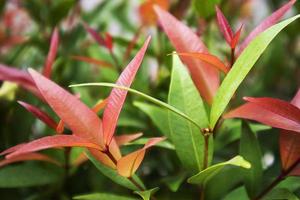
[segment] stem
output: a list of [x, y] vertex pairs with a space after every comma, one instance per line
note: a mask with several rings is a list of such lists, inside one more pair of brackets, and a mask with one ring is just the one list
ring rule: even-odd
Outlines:
[[131, 177], [128, 177], [128, 180], [134, 184], [139, 190], [144, 191], [145, 189]]
[[231, 59], [230, 66], [232, 67], [234, 65], [235, 59], [235, 48], [231, 48]]
[[114, 156], [113, 156], [109, 150], [108, 146], [107, 149], [107, 150], [102, 153], [105, 153], [115, 165], [117, 165], [117, 161]]
[[209, 140], [210, 134], [204, 134], [204, 140], [205, 144], [204, 151], [203, 166], [203, 169], [206, 169], [208, 166], [208, 160], [209, 144]]
[[294, 162], [290, 167], [285, 170], [282, 170], [281, 174], [267, 187], [255, 198], [252, 200], [259, 200], [261, 199], [267, 194], [274, 188], [283, 180], [300, 164], [300, 158]]

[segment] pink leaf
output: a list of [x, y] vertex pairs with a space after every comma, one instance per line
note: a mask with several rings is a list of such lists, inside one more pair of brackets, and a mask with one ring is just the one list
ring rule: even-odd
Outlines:
[[84, 147], [96, 149], [101, 150], [99, 151], [103, 150], [100, 146], [94, 143], [92, 143], [88, 140], [76, 136], [70, 135], [56, 135], [52, 136], [49, 136], [38, 139], [25, 144], [19, 148], [15, 151], [7, 155], [6, 158], [11, 158], [23, 154], [38, 151], [51, 148], [66, 147]]
[[[209, 53], [206, 47], [203, 43], [193, 31], [170, 14], [157, 6], [154, 6], [154, 9], [158, 17], [160, 23], [168, 37], [171, 42], [175, 48], [177, 52], [190, 52]], [[181, 60], [186, 64], [191, 74], [191, 76], [202, 97], [210, 104], [211, 104], [214, 96], [219, 86], [219, 71], [211, 67], [206, 63], [198, 59], [193, 59], [181, 56]]]
[[106, 43], [102, 36], [97, 33], [97, 31], [90, 27], [88, 24], [84, 23], [84, 25], [83, 23], [84, 27], [86, 30], [90, 35], [100, 46], [105, 46], [106, 48]]
[[38, 153], [26, 153], [28, 154], [24, 154], [10, 158], [5, 159], [0, 161], [0, 167], [2, 167], [9, 164], [17, 162], [28, 161], [33, 161], [31, 160], [39, 161], [43, 161], [52, 163], [57, 165], [60, 166], [61, 164], [57, 161], [50, 157], [49, 156]]
[[[114, 88], [110, 94], [108, 98], [107, 106], [105, 108], [103, 116], [103, 127], [105, 143], [108, 147], [110, 143], [116, 128], [117, 121], [127, 95], [127, 91], [115, 88]], [[130, 87], [141, 64], [146, 50], [148, 46], [150, 41], [150, 37], [149, 37], [141, 49], [130, 63], [129, 63], [120, 76], [117, 81], [116, 84], [121, 86]]]
[[116, 144], [117, 142], [118, 146], [121, 146], [134, 140], [135, 140], [143, 135], [143, 133], [138, 133], [134, 134], [129, 134], [125, 135], [115, 136]]
[[52, 66], [55, 60], [59, 43], [59, 34], [57, 28], [55, 28], [52, 34], [50, 46], [46, 61], [44, 67], [43, 71], [43, 75], [48, 78], [50, 78], [52, 70]]
[[33, 115], [46, 124], [51, 128], [55, 130], [57, 126], [57, 124], [48, 114], [36, 107], [27, 103], [22, 101], [18, 101], [19, 104], [21, 105], [27, 110], [33, 114]]
[[300, 126], [300, 109], [293, 105], [289, 103], [278, 99], [270, 98], [260, 98], [244, 97], [245, 100], [261, 107], [275, 114], [283, 117], [294, 122], [299, 124]]
[[98, 117], [95, 112], [94, 112], [74, 96], [50, 80], [44, 77], [33, 69], [29, 69], [29, 72], [34, 80], [41, 93], [44, 97], [50, 106], [56, 113], [60, 117], [62, 121], [68, 125], [75, 135], [88, 139], [94, 142], [104, 148], [103, 138], [102, 125], [101, 121]]
[[289, 2], [284, 5], [276, 11], [271, 15], [262, 21], [247, 37], [240, 46], [238, 54], [240, 54], [248, 45], [256, 36], [278, 22], [284, 15], [286, 13], [287, 13], [296, 1], [297, 0], [290, 0]]
[[158, 138], [152, 138], [148, 140], [148, 141], [143, 148], [133, 152], [125, 156], [118, 160], [117, 165], [117, 170], [120, 175], [126, 177], [131, 177], [136, 171], [142, 162], [144, 158], [146, 150], [151, 147], [165, 139], [160, 137]]
[[225, 118], [242, 118], [247, 119], [254, 120], [259, 122], [273, 127], [278, 128], [294, 131], [299, 131], [300, 129], [300, 124], [286, 118], [282, 116], [267, 110], [264, 108], [253, 103], [247, 103], [231, 111], [223, 116]]
[[11, 153], [19, 149], [23, 146], [27, 144], [26, 143], [22, 143], [17, 145], [16, 145], [9, 148], [0, 153], [1, 156], [4, 155]]
[[221, 31], [226, 41], [230, 46], [233, 38], [233, 33], [231, 28], [226, 18], [220, 9], [216, 6], [217, 19], [220, 31]]

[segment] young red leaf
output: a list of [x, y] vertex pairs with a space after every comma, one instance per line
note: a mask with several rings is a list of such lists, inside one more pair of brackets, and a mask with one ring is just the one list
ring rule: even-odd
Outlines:
[[[105, 145], [109, 145], [112, 139], [116, 127], [117, 121], [125, 100], [127, 93], [127, 91], [122, 89], [114, 88], [110, 94], [108, 98], [107, 106], [105, 108], [103, 116], [103, 126]], [[149, 37], [141, 49], [127, 66], [121, 74], [116, 83], [116, 84], [121, 86], [130, 87], [141, 64], [146, 50], [148, 46], [150, 41], [150, 37]]]
[[218, 7], [217, 5], [215, 8], [216, 9], [217, 19], [218, 24], [219, 28], [223, 35], [226, 41], [229, 45], [231, 45], [233, 37], [233, 33], [231, 28], [226, 18], [222, 12]]
[[97, 33], [97, 31], [90, 27], [88, 24], [84, 23], [83, 22], [84, 27], [86, 30], [90, 35], [100, 46], [105, 46], [106, 48], [106, 43], [102, 36], [101, 35]]
[[100, 146], [87, 140], [86, 139], [71, 135], [56, 135], [52, 136], [47, 136], [27, 143], [19, 148], [15, 151], [7, 155], [6, 158], [11, 158], [23, 154], [38, 151], [51, 148], [64, 147], [84, 147], [91, 148], [99, 150], [104, 150]]
[[34, 82], [31, 77], [27, 71], [20, 70], [13, 67], [8, 66], [0, 64], [0, 80], [13, 82], [16, 83], [25, 89], [31, 92], [39, 98], [43, 100], [43, 98], [36, 86]]
[[17, 145], [16, 145], [9, 148], [0, 153], [1, 156], [4, 155], [11, 153], [19, 149], [23, 146], [27, 144], [26, 143], [22, 143]]
[[71, 56], [72, 59], [80, 61], [86, 62], [90, 64], [92, 64], [103, 67], [107, 67], [111, 68], [112, 66], [112, 64], [108, 62], [101, 60], [87, 57], [81, 56]]
[[153, 11], [153, 6], [156, 5], [160, 7], [160, 8], [164, 10], [168, 10], [170, 6], [169, 0], [146, 0], [141, 4], [139, 8], [139, 12], [141, 19], [143, 23], [143, 25], [155, 25], [157, 21], [157, 19], [154, 10]]
[[244, 97], [245, 100], [261, 107], [269, 111], [288, 119], [289, 120], [294, 121], [294, 122], [299, 124], [300, 126], [300, 109], [293, 105], [285, 101], [279, 100], [280, 99], [268, 98], [260, 98]]
[[111, 52], [113, 48], [113, 39], [111, 35], [107, 32], [105, 34], [105, 45]]
[[36, 107], [27, 103], [22, 101], [18, 101], [18, 103], [24, 107], [24, 108], [30, 112], [36, 117], [47, 125], [51, 128], [55, 130], [56, 130], [57, 124], [48, 114]]
[[43, 154], [37, 153], [26, 153], [28, 154], [24, 154], [10, 158], [4, 159], [0, 161], [0, 167], [2, 167], [9, 164], [18, 162], [27, 161], [31, 161], [33, 160], [38, 161], [42, 161], [49, 162], [55, 164], [59, 166], [62, 165], [59, 162], [48, 156]]
[[55, 60], [55, 58], [57, 53], [59, 42], [59, 35], [58, 30], [59, 29], [55, 28], [52, 34], [50, 46], [46, 61], [44, 67], [43, 71], [43, 75], [48, 78], [50, 78], [52, 70], [52, 66]]
[[265, 109], [264, 108], [253, 103], [247, 103], [231, 111], [223, 116], [225, 118], [242, 118], [247, 119], [254, 120], [267, 125], [277, 128], [294, 131], [299, 131], [300, 129], [300, 124], [286, 118], [282, 116]]
[[297, 0], [290, 0], [289, 2], [284, 5], [276, 11], [271, 15], [262, 21], [247, 37], [243, 42], [240, 47], [238, 53], [239, 54], [243, 51], [254, 38], [262, 32], [269, 28], [270, 27], [275, 24], [283, 17], [285, 13], [287, 13], [296, 1]]
[[[213, 55], [205, 53], [178, 53], [179, 56], [185, 56], [194, 58], [199, 59], [202, 61], [207, 63], [211, 65], [210, 66], [214, 67], [219, 70], [225, 73], [226, 75], [229, 72], [230, 68], [225, 65], [219, 58]], [[200, 65], [199, 67], [201, 67]]]
[[115, 139], [118, 146], [121, 146], [134, 140], [135, 140], [143, 135], [143, 133], [137, 133], [135, 134], [131, 134], [125, 135], [115, 136]]
[[80, 137], [88, 139], [94, 142], [104, 148], [103, 138], [102, 125], [101, 121], [96, 114], [76, 97], [71, 94], [50, 80], [44, 77], [40, 74], [32, 69], [28, 69], [37, 86], [49, 105], [56, 113], [60, 117], [63, 122], [67, 124], [74, 134]]
[[243, 26], [242, 24], [236, 33], [235, 33], [232, 39], [230, 44], [232, 49], [235, 49], [239, 41], [241, 33]]
[[[170, 14], [159, 7], [155, 6], [154, 8], [157, 15], [160, 23], [168, 37], [171, 42], [175, 48], [177, 52], [192, 52], [209, 53], [206, 47], [196, 34], [189, 28]], [[219, 74], [218, 70], [210, 66], [206, 63], [198, 59], [188, 58], [181, 55], [181, 60], [186, 64], [191, 74], [191, 76], [202, 97], [210, 104], [211, 104], [214, 96], [219, 86]]]
[[55, 130], [56, 130], [56, 133], [61, 134], [64, 132], [64, 122], [61, 120], [60, 120]]
[[148, 141], [143, 148], [133, 152], [121, 158], [117, 163], [117, 170], [120, 175], [126, 177], [131, 177], [136, 171], [140, 165], [144, 158], [146, 150], [151, 147], [165, 139], [166, 138], [152, 138], [148, 140]]

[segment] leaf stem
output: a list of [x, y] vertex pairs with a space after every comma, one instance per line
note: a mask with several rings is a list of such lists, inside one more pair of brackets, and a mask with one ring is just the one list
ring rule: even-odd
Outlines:
[[140, 191], [144, 191], [145, 189], [131, 177], [126, 178], [137, 187]]
[[300, 164], [300, 158], [294, 162], [290, 167], [285, 170], [282, 170], [281, 174], [267, 187], [258, 195], [252, 200], [259, 200], [261, 199], [266, 195], [274, 188], [283, 180]]
[[235, 48], [231, 48], [231, 59], [230, 66], [232, 67], [234, 65], [235, 61]]

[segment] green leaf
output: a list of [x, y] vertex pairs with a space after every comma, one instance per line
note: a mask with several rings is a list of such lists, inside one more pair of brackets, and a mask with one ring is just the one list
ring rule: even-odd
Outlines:
[[206, 18], [212, 16], [215, 12], [215, 5], [219, 4], [222, 1], [220, 0], [193, 0], [192, 3], [193, 7], [196, 11], [199, 16], [202, 17]]
[[155, 193], [160, 189], [157, 187], [155, 188], [143, 191], [134, 191], [134, 193], [140, 196], [140, 198], [141, 196], [143, 200], [150, 200], [152, 195], [154, 195], [154, 193]]
[[245, 159], [251, 163], [251, 169], [245, 170], [243, 170], [245, 187], [249, 196], [249, 197], [254, 198], [258, 193], [260, 191], [262, 180], [263, 171], [261, 159], [262, 159], [262, 155], [258, 140], [257, 139], [255, 135], [252, 131], [250, 127], [247, 123], [243, 121], [242, 124], [242, 130], [240, 142], [240, 155], [244, 157]]
[[230, 165], [237, 166], [248, 169], [251, 167], [251, 164], [247, 161], [241, 156], [236, 156], [228, 161], [216, 164], [208, 168], [189, 178], [188, 181], [189, 183], [201, 185], [205, 185], [207, 181], [208, 181], [214, 176], [218, 174], [225, 166]]
[[[172, 71], [170, 87], [168, 99], [169, 104], [173, 106], [179, 110], [181, 110], [194, 120], [202, 128], [208, 127], [208, 121], [206, 111], [202, 100], [187, 70], [183, 65], [177, 55], [173, 55], [173, 67]], [[173, 113], [169, 112], [169, 119], [170, 135], [171, 139], [175, 146], [176, 151], [183, 165], [194, 172], [201, 171], [204, 165], [204, 160], [205, 144], [204, 137], [199, 129], [195, 125], [183, 118], [178, 116]], [[208, 159], [208, 163], [210, 162], [212, 155], [212, 137], [209, 141]]]
[[249, 200], [249, 198], [248, 198], [246, 190], [244, 186], [240, 187], [234, 190], [227, 195], [226, 196], [224, 199], [225, 200], [239, 199], [240, 200]]
[[[158, 147], [159, 147], [171, 150], [175, 150], [175, 149], [174, 145], [166, 140], [162, 141], [155, 145]], [[138, 145], [144, 145], [148, 142], [149, 138], [141, 138], [139, 139], [138, 139], [134, 141], [129, 143], [130, 144], [125, 144], [125, 146]]]
[[83, 195], [73, 197], [74, 200], [137, 200], [136, 198], [124, 196], [125, 195], [118, 195], [106, 193], [95, 193], [91, 194]]
[[166, 109], [184, 118], [192, 123], [200, 129], [201, 129], [201, 126], [187, 115], [181, 111], [174, 107], [168, 104], [150, 96], [146, 94], [131, 88], [126, 87], [111, 83], [105, 83], [101, 82], [99, 83], [88, 83], [71, 85], [68, 87], [75, 87], [92, 86], [96, 86], [109, 87], [116, 88], [124, 90], [128, 90], [127, 91], [137, 95], [144, 98], [149, 101]]
[[[99, 171], [100, 171], [106, 176], [114, 182], [122, 186], [132, 190], [139, 190], [139, 188], [138, 188], [128, 179], [124, 177], [119, 175], [116, 170], [110, 168], [104, 165], [97, 160], [88, 152], [87, 153], [87, 157], [89, 158]], [[144, 187], [145, 187], [143, 183], [141, 181], [137, 176], [133, 176], [133, 179], [137, 182]]]
[[299, 200], [299, 198], [294, 194], [292, 192], [285, 188], [277, 188], [273, 190], [262, 199], [265, 200], [272, 200], [276, 199], [280, 200], [278, 199], [293, 200]]
[[242, 53], [238, 58], [228, 74], [226, 76], [217, 92], [212, 105], [210, 116], [210, 127], [214, 128], [218, 120], [224, 111], [230, 100], [237, 89], [246, 76], [267, 47], [279, 32], [289, 24], [294, 21], [300, 17], [300, 15], [297, 15], [273, 26], [257, 36], [248, 46]]
[[28, 187], [45, 185], [50, 184], [57, 183], [61, 181], [63, 176], [63, 171], [60, 169], [56, 167], [52, 167], [45, 165], [40, 165], [28, 163], [23, 163], [25, 164], [20, 164], [11, 166], [7, 166], [1, 169], [0, 170], [0, 188], [7, 188]]
[[136, 101], [135, 103], [134, 101], [134, 106], [138, 107], [141, 110], [150, 117], [150, 118], [157, 127], [166, 137], [170, 138], [170, 131], [169, 124], [165, 122], [168, 120], [168, 113], [166, 109], [163, 109], [157, 106], [152, 105]]
[[65, 0], [63, 1], [56, 1], [52, 7], [50, 9], [50, 18], [51, 24], [52, 26], [56, 26], [64, 17], [66, 17], [69, 12], [74, 5], [75, 5], [76, 1], [74, 0]]
[[168, 187], [172, 192], [176, 192], [179, 188], [186, 178], [186, 173], [181, 173], [175, 176], [171, 176], [171, 177], [169, 176], [165, 178], [162, 180]]

